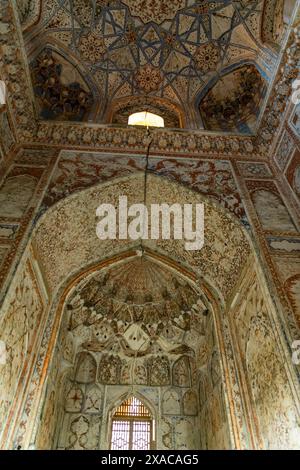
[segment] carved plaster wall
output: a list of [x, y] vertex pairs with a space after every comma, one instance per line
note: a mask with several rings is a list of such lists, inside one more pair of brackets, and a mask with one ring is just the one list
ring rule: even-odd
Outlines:
[[239, 293], [239, 299], [235, 307], [229, 312], [229, 316], [237, 354], [236, 358], [241, 364], [241, 370], [246, 386], [250, 408], [251, 417], [257, 429], [257, 439], [263, 449], [291, 449], [299, 447], [300, 430], [299, 421], [299, 407], [296, 413], [293, 395], [293, 386], [289, 380], [289, 366], [282, 352], [281, 345], [278, 341], [278, 325], [273, 316], [272, 307], [265, 294], [265, 290], [260, 281], [258, 271], [249, 272]]
[[[49, 401], [42, 402], [41, 397], [47, 378], [51, 376], [48, 365], [59, 330], [59, 321], [55, 314], [55, 308], [67, 280], [77, 275], [82, 269], [136, 247], [124, 242], [118, 246], [110, 242], [100, 244], [95, 234], [95, 211], [100, 203], [110, 201], [117, 204], [119, 194], [128, 194], [129, 203], [144, 201], [144, 178], [136, 159], [132, 159], [124, 171], [133, 169], [135, 174], [93, 187], [93, 171], [86, 179], [74, 179], [70, 187], [73, 194], [66, 199], [62, 199], [45, 212], [38, 224], [31, 239], [48, 292], [53, 302], [52, 313], [48, 318], [36, 364], [32, 372], [31, 381], [20, 410], [12, 409], [13, 416], [5, 423], [6, 432], [10, 428], [11, 438], [4, 441], [4, 446], [29, 446], [38, 428], [38, 419], [43, 416], [51, 432], [47, 434], [44, 430], [37, 434], [36, 445], [51, 446], [56, 434], [56, 417], [60, 416], [63, 401], [57, 399], [55, 390], [48, 381]], [[242, 278], [242, 270], [247, 263], [251, 263], [253, 250], [249, 236], [237, 218], [222, 209], [214, 197], [207, 198], [166, 178], [149, 175], [148, 203], [159, 202], [157, 195], [165, 202], [204, 202], [206, 210], [206, 244], [204, 249], [194, 257], [188, 254], [181, 243], [176, 241], [169, 243], [159, 240], [157, 244], [146, 243], [147, 248], [164, 255], [172, 262], [181, 263], [182, 267], [190, 269], [202, 282], [210, 284], [214, 295], [219, 295], [217, 302], [223, 309], [234, 295]], [[200, 421], [205, 422], [205, 432], [201, 436], [201, 447], [221, 448], [233, 445], [244, 448], [260, 447], [260, 438], [270, 447], [278, 446], [278, 440], [273, 442], [264, 427], [267, 419], [272, 419], [272, 412], [267, 418], [253, 400], [253, 412], [260, 416], [262, 431], [253, 425], [252, 417], [247, 415], [246, 399], [243, 394], [239, 377], [232, 366], [237, 353], [230, 358], [230, 349], [233, 345], [226, 333], [226, 325], [222, 326], [221, 332], [216, 333], [219, 345], [221, 336], [226, 343], [227, 352], [221, 351], [220, 358], [227, 363], [231, 378], [228, 383], [215, 370], [215, 350], [212, 346], [208, 369], [203, 371], [203, 379], [208, 381], [206, 401], [201, 405], [199, 396], [198, 411]], [[245, 173], [249, 191], [264, 188], [270, 189], [271, 182], [261, 181], [272, 174], [266, 165], [254, 166], [241, 161], [238, 170]], [[188, 420], [191, 424], [190, 412], [192, 405], [185, 395], [181, 395], [184, 414], [179, 415], [179, 428], [186, 425], [180, 420], [182, 416], [189, 416]], [[177, 418], [167, 423], [167, 417], [162, 427], [164, 435], [176, 435]], [[238, 422], [238, 436], [232, 437], [232, 430], [228, 431], [226, 423], [233, 419], [234, 413]], [[293, 417], [297, 416], [297, 405], [290, 402], [288, 426], [294, 430]], [[148, 387], [158, 387], [153, 383], [138, 384], [142, 396]], [[169, 163], [159, 160], [158, 169], [164, 175]], [[63, 182], [58, 168], [54, 181], [58, 189]], [[228, 165], [218, 163], [220, 173], [227, 176]], [[283, 427], [291, 446], [295, 443], [283, 421]], [[28, 154], [33, 167], [36, 163], [37, 153]], [[71, 429], [87, 425], [78, 420]], [[166, 387], [181, 387], [170, 382]], [[84, 185], [92, 183], [92, 187], [83, 190]], [[47, 194], [42, 207], [47, 208]], [[10, 234], [9, 228], [3, 227], [4, 233]], [[76, 165], [70, 173], [76, 176]], [[210, 410], [217, 410], [213, 418]], [[122, 394], [131, 390], [122, 388]], [[53, 384], [59, 383], [54, 375]], [[78, 240], [85, 240], [84, 244], [78, 244]], [[17, 274], [15, 283], [21, 282]], [[100, 384], [108, 388], [113, 384]], [[192, 177], [189, 183], [198, 181]], [[81, 407], [78, 418], [84, 412]], [[11, 420], [17, 423], [15, 430]], [[96, 363], [100, 368], [100, 357]], [[176, 165], [170, 169], [175, 172]], [[198, 388], [192, 391], [198, 394]], [[86, 396], [86, 389], [81, 391]], [[155, 399], [148, 396], [149, 401]], [[224, 418], [225, 409], [227, 422]], [[257, 177], [257, 171], [262, 178]], [[216, 344], [211, 340], [210, 345]]]
[[3, 355], [4, 359], [0, 365], [0, 438], [2, 442], [9, 438], [9, 434], [13, 429], [7, 430], [6, 425], [9, 421], [13, 428], [18, 411], [22, 406], [22, 400], [28, 391], [28, 382], [31, 378], [32, 369], [40, 346], [40, 341], [43, 330], [47, 312], [47, 299], [44, 292], [39, 273], [36, 269], [36, 265], [32, 254], [27, 254], [22, 261], [1, 310], [0, 325], [1, 334], [0, 336], [4, 349]]

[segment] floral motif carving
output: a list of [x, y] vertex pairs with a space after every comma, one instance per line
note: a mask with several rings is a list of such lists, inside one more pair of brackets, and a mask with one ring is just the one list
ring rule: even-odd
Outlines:
[[147, 65], [137, 71], [135, 78], [138, 88], [147, 94], [151, 92], [156, 91], [159, 87], [163, 79], [160, 70], [151, 66], [151, 65], [147, 64]]

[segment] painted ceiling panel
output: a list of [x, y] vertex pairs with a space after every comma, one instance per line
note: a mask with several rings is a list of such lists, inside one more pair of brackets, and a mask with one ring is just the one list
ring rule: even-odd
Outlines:
[[[266, 86], [276, 67], [276, 55], [270, 44], [279, 40], [283, 24], [282, 9], [275, 0], [243, 0], [239, 1], [221, 0], [212, 1], [170, 0], [47, 0], [40, 2], [36, 0], [18, 0], [20, 15], [23, 26], [25, 43], [31, 68], [38, 111], [42, 119], [73, 120], [106, 123], [114, 122], [113, 107], [116, 99], [125, 99], [127, 109], [130, 98], [137, 104], [136, 112], [141, 111], [142, 101], [166, 100], [174, 106], [179, 109], [186, 127], [206, 128], [207, 120], [202, 118], [199, 108], [199, 98], [210, 92], [211, 87], [226, 74], [228, 66], [238, 69], [245, 63], [258, 64], [257, 71], [263, 71]], [[36, 88], [36, 64], [51, 53], [57, 67], [61, 66], [61, 77], [53, 77], [53, 66], [42, 70], [45, 83]], [[78, 110], [73, 96], [68, 102], [67, 91], [75, 83], [89, 96], [85, 108]], [[49, 82], [55, 80], [57, 85], [49, 101]], [[252, 130], [253, 122], [250, 126], [234, 126], [235, 131]], [[62, 92], [67, 102], [65, 107], [61, 106]], [[222, 84], [223, 100], [228, 91]], [[263, 95], [257, 109], [263, 109]], [[71, 113], [66, 113], [66, 109], [77, 109]], [[54, 103], [55, 95], [61, 105]], [[269, 15], [265, 19], [264, 10]], [[69, 59], [70, 67], [65, 64]]]

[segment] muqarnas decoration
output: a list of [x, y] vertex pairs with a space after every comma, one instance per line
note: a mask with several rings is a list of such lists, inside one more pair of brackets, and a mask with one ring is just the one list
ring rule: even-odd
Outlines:
[[221, 78], [208, 92], [200, 103], [199, 109], [205, 129], [214, 130], [249, 132], [253, 131], [259, 115], [263, 99], [266, 92], [266, 83], [259, 72], [254, 65], [247, 65], [239, 68]]
[[84, 89], [83, 84], [78, 81], [72, 81], [67, 84], [67, 76], [65, 76], [62, 63], [58, 62], [58, 59], [50, 49], [45, 49], [34, 61], [31, 65], [34, 90], [40, 109], [40, 117], [47, 120], [53, 120], [82, 121], [86, 119], [91, 109], [93, 102], [93, 96], [88, 90]]

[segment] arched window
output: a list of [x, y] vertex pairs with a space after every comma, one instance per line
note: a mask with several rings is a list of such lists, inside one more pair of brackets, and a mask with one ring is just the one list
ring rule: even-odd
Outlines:
[[128, 125], [142, 126], [149, 127], [164, 127], [164, 119], [160, 116], [147, 111], [141, 111], [143, 112], [139, 112], [131, 114], [128, 119]]
[[140, 400], [135, 397], [131, 397], [126, 400], [118, 407], [113, 416], [112, 421], [111, 441], [110, 450], [149, 450], [154, 448], [154, 421], [149, 410]]

